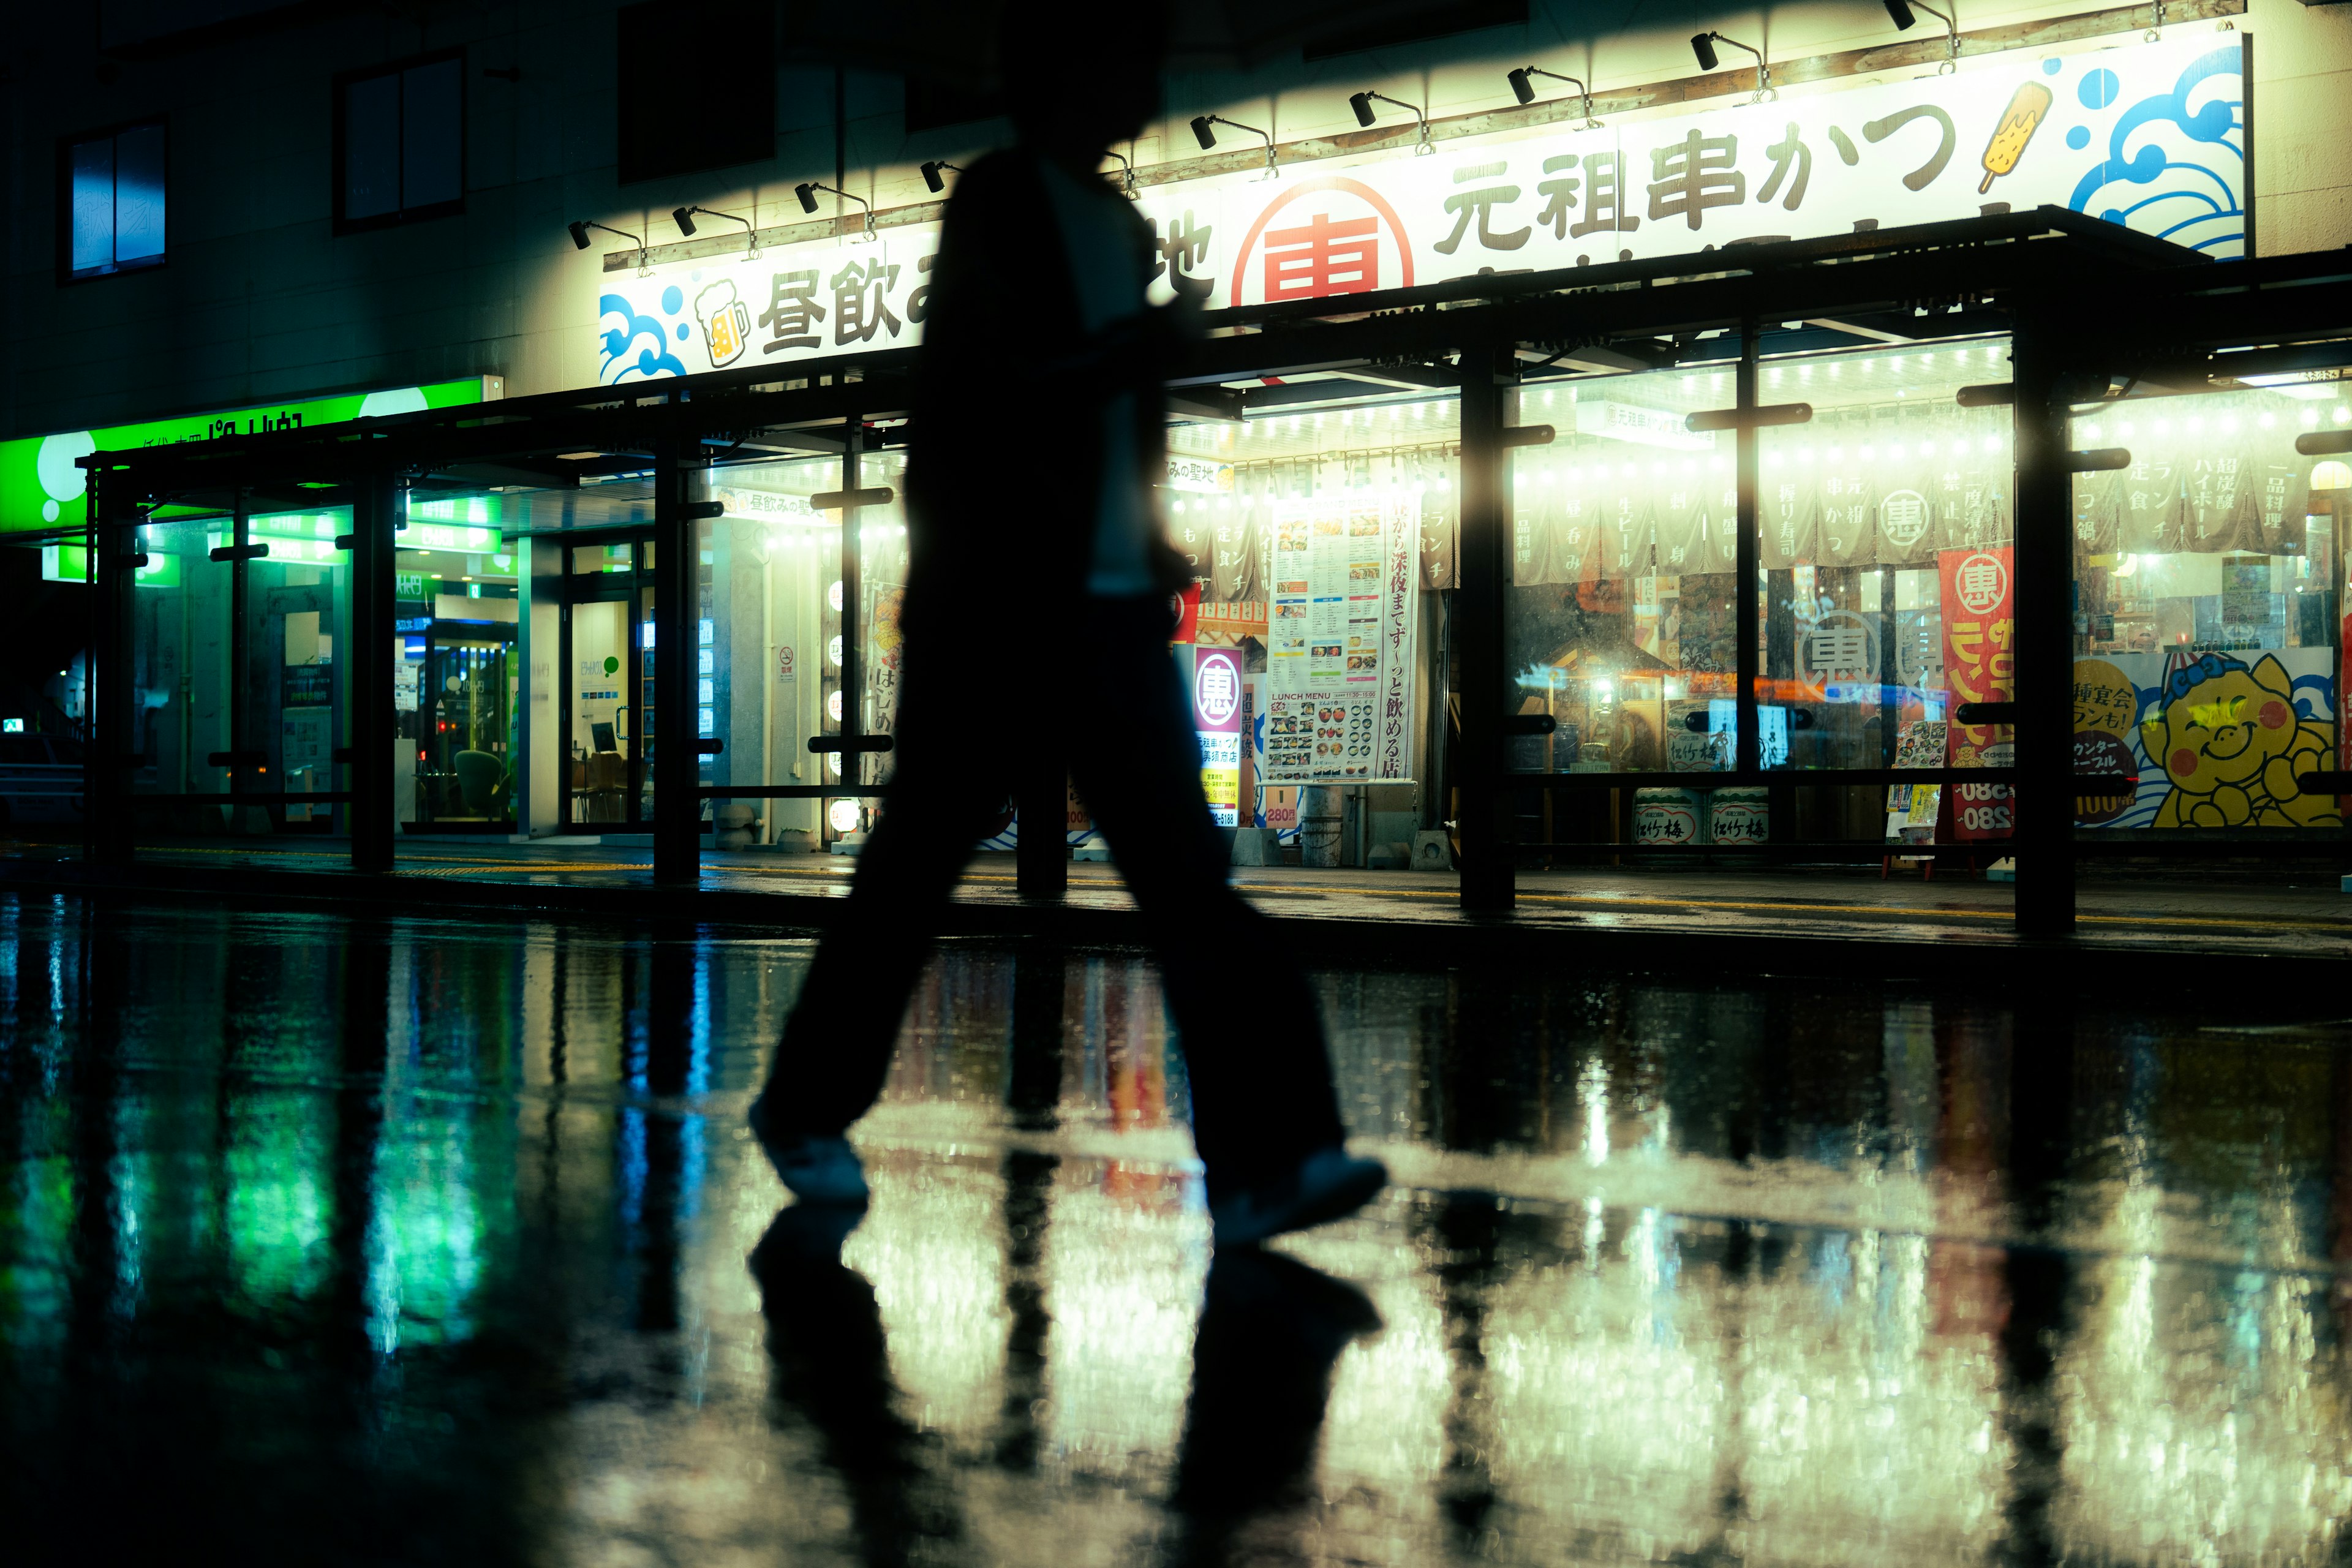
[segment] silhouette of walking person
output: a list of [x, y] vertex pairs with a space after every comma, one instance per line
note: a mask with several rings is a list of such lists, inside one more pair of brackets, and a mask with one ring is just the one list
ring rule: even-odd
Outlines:
[[[1213, 1226], [1220, 1245], [1245, 1245], [1353, 1212], [1386, 1182], [1379, 1163], [1347, 1155], [1319, 1019], [1303, 977], [1259, 917], [1225, 883], [1227, 851], [1205, 805], [1196, 741], [1169, 647], [1171, 598], [1191, 574], [1164, 539], [1150, 487], [1165, 472], [1163, 383], [1183, 339], [1173, 310], [1149, 307], [1152, 229], [1097, 173], [1111, 144], [1133, 139], [1158, 110], [1163, 24], [1152, 7], [1081, 7], [1073, 0], [1014, 1], [1004, 12], [1000, 75], [1017, 143], [972, 163], [948, 204], [918, 363], [907, 480], [910, 554], [896, 774], [839, 921], [821, 943], [751, 1121], [783, 1182], [805, 1202], [863, 1204], [867, 1186], [845, 1131], [878, 1097], [897, 1034], [946, 900], [1007, 793], [1057, 796], [1066, 769], [1087, 803], [1140, 909], [1186, 1057]], [[1018, 586], [1029, 612], [1057, 629], [1067, 681], [1057, 711], [1084, 718], [1066, 747], [1004, 726], [1000, 703], [977, 700], [970, 661], [997, 640], [1008, 559], [1026, 563]], [[1055, 472], [1017, 486], [1003, 484], [1004, 410], [1062, 412]], [[1059, 834], [1058, 820], [1023, 827]]]

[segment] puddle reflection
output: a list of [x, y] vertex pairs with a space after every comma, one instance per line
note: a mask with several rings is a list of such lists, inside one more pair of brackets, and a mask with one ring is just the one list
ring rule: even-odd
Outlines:
[[869, 1217], [846, 1232], [784, 1198], [740, 1125], [809, 950], [714, 931], [247, 914], [0, 898], [0, 1409], [11, 1456], [0, 1492], [34, 1559], [214, 1549], [258, 1558], [868, 1563], [2330, 1562], [2352, 1504], [2352, 1414], [2343, 1347], [2352, 1221], [2352, 1084], [2341, 1025], [2203, 1017], [2000, 993], [1471, 974], [1332, 974], [1318, 980], [1351, 1131], [1391, 1163], [1401, 1184], [1351, 1222], [1214, 1262], [1185, 1123], [1188, 1092], [1148, 964], [1124, 956], [953, 948], [926, 979], [879, 1108], [857, 1131], [876, 1194]]

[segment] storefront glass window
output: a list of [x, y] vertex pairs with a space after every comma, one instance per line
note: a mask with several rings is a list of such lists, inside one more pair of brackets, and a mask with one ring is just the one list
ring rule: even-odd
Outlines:
[[2181, 396], [2136, 396], [2077, 414], [2071, 427], [2075, 448], [2128, 453], [2128, 466], [2075, 477], [2074, 758], [2077, 773], [2115, 780], [2115, 786], [2077, 796], [2077, 829], [2099, 836], [2146, 830], [2197, 832], [2341, 829], [2345, 802], [2335, 795], [2304, 791], [2301, 776], [2343, 766], [2341, 627], [2344, 502], [2352, 492], [2352, 470], [2339, 458], [2300, 455], [2297, 437], [2352, 426], [2352, 399], [2334, 379], [2281, 379], [2283, 384]]
[[[1192, 561], [1196, 584], [1180, 624], [1174, 656], [1192, 692], [1211, 810], [1223, 826], [1272, 828], [1310, 865], [1353, 864], [1375, 848], [1409, 849], [1414, 832], [1443, 815], [1433, 808], [1445, 771], [1445, 617], [1454, 583], [1459, 467], [1458, 400], [1448, 391], [1401, 388], [1366, 395], [1362, 380], [1291, 383], [1296, 412], [1272, 408], [1241, 421], [1174, 424], [1160, 504], [1171, 543]], [[1080, 801], [1071, 826], [1087, 826]]]
[[505, 497], [431, 495], [411, 494], [394, 552], [394, 811], [403, 833], [507, 831], [517, 822], [517, 719], [520, 696], [521, 544], [499, 531]]
[[[1601, 773], [1727, 770], [1736, 760], [1735, 475], [1729, 434], [1691, 434], [1684, 425], [1688, 413], [1731, 405], [1734, 376], [1724, 369], [1654, 373], [1518, 391], [1514, 425], [1551, 426], [1551, 443], [1512, 449], [1507, 472], [1511, 557], [1506, 603], [1509, 712], [1550, 721], [1549, 732], [1517, 733], [1509, 742], [1508, 765], [1517, 773]], [[1605, 796], [1562, 794], [1543, 808], [1549, 816], [1605, 808]]]
[[[346, 682], [337, 648], [349, 611], [349, 557], [333, 542], [352, 528], [348, 509], [312, 512], [255, 514], [247, 521], [247, 539], [268, 553], [242, 562], [215, 561], [211, 552], [235, 544], [236, 523], [223, 516], [149, 522], [139, 532], [149, 563], [136, 576], [131, 680], [138, 692], [131, 749], [141, 759], [133, 776], [133, 794], [163, 797], [137, 814], [140, 837], [333, 832], [341, 820], [332, 803], [305, 804], [301, 797], [337, 790], [349, 771], [332, 760], [345, 738]], [[248, 806], [188, 796], [224, 795], [230, 790], [257, 797]]]
[[[896, 719], [898, 595], [903, 587], [905, 544], [899, 455], [877, 454], [862, 458], [860, 488], [893, 489], [893, 502], [849, 512], [810, 503], [844, 489], [842, 459], [830, 457], [728, 468], [710, 476], [709, 495], [725, 511], [699, 527], [700, 585], [697, 658], [698, 732], [720, 749], [701, 758], [703, 784], [746, 792], [713, 801], [708, 813], [717, 848], [818, 849], [869, 825], [876, 800], [858, 790], [887, 782], [888, 756], [809, 747], [809, 741], [856, 727], [862, 735], [889, 734]], [[844, 552], [845, 518], [854, 518], [859, 548], [854, 601]], [[853, 712], [844, 681], [855, 652], [860, 700]]]
[[[2007, 343], [1985, 341], [1768, 362], [1759, 373], [1762, 405], [1811, 405], [1809, 422], [1765, 426], [1759, 434], [1759, 511], [1762, 645], [1759, 700], [1759, 752], [1766, 767], [1792, 770], [2008, 766], [2013, 752], [2009, 725], [1953, 723], [1956, 703], [2011, 700], [2014, 693], [2013, 417], [2005, 406], [1962, 408], [1956, 400], [1961, 386], [2007, 379]], [[1810, 838], [1872, 837], [1879, 832], [1885, 788], [1869, 784], [1809, 791], [1794, 827]], [[1966, 786], [1976, 806], [2006, 803], [2006, 786]]]

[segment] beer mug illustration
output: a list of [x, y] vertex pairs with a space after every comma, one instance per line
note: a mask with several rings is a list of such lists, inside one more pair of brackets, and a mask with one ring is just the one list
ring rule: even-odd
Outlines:
[[703, 289], [696, 297], [694, 310], [703, 331], [712, 368], [723, 367], [742, 355], [748, 344], [751, 326], [747, 306], [740, 300], [733, 281], [722, 279]]

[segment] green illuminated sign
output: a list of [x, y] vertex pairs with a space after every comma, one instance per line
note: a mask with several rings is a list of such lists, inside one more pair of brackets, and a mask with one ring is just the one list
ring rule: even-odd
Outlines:
[[360, 395], [356, 394], [0, 442], [0, 534], [80, 528], [85, 524], [85, 472], [76, 462], [91, 452], [214, 439], [279, 429], [289, 430], [425, 409], [476, 404], [483, 400], [483, 377]]
[[[68, 542], [42, 547], [42, 576], [47, 581], [85, 583], [90, 580], [87, 549], [82, 544]], [[135, 586], [177, 587], [181, 581], [179, 556], [148, 550], [148, 563], [134, 570]]]

